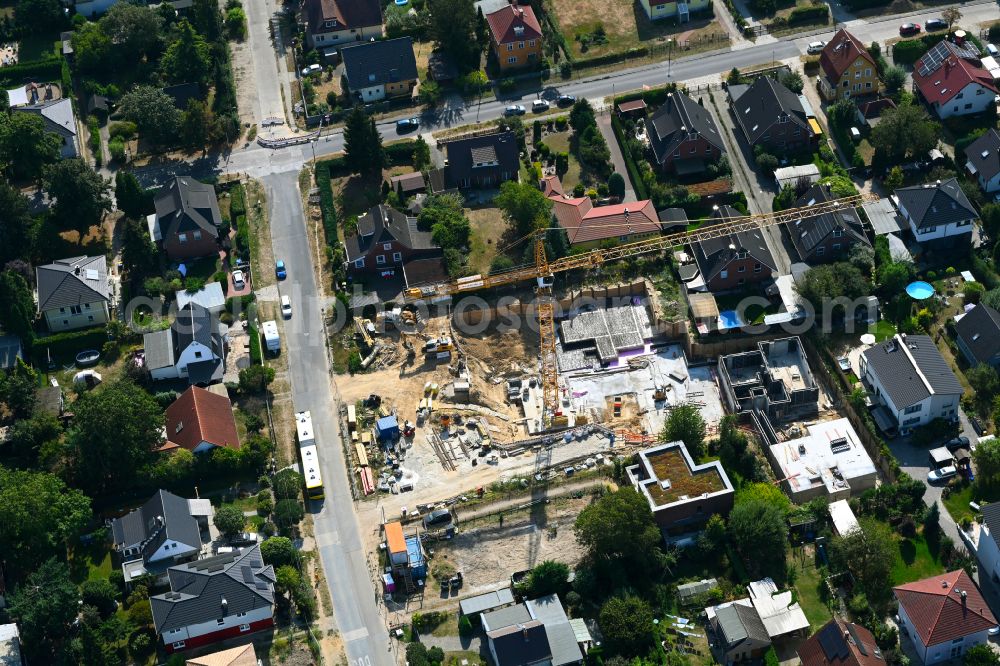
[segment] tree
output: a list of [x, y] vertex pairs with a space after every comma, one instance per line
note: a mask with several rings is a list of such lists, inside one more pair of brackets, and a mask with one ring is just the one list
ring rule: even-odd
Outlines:
[[649, 564], [652, 555], [658, 551], [661, 538], [646, 499], [631, 487], [624, 487], [613, 493], [607, 494], [583, 510], [576, 519], [574, 526], [577, 541], [588, 551], [589, 556], [595, 560], [615, 560], [637, 564], [644, 568]]
[[233, 7], [227, 10], [225, 18], [225, 26], [226, 32], [230, 39], [242, 41], [247, 37], [247, 17], [242, 7]]
[[[43, 448], [57, 443], [62, 433], [61, 425], [55, 417], [41, 410], [34, 410], [29, 419], [22, 416], [14, 421], [7, 434], [6, 445], [12, 458], [19, 459], [19, 463], [34, 467], [39, 463]], [[26, 398], [31, 398], [19, 410], [16, 403], [13, 407], [8, 403], [7, 408], [25, 415], [32, 411], [35, 395], [33, 390], [22, 391], [15, 389]], [[7, 392], [0, 390], [0, 395]], [[6, 380], [0, 384], [7, 384]]]
[[454, 195], [433, 195], [426, 200], [425, 204], [418, 217], [418, 228], [431, 231], [434, 241], [446, 251], [450, 249], [465, 251], [468, 246], [471, 235], [471, 225], [465, 216], [461, 197]]
[[569, 115], [569, 123], [575, 133], [581, 133], [589, 127], [596, 125], [596, 116], [593, 108], [587, 99], [582, 98], [574, 103]]
[[295, 547], [294, 543], [287, 537], [276, 536], [268, 539], [261, 543], [260, 548], [261, 553], [264, 563], [272, 565], [277, 568], [286, 565], [297, 566], [299, 559], [299, 552]]
[[298, 570], [294, 566], [285, 565], [277, 568], [275, 572], [276, 582], [276, 587], [279, 592], [283, 594], [288, 595], [301, 584], [301, 576]]
[[794, 93], [799, 94], [802, 92], [804, 85], [802, 77], [797, 71], [791, 70], [785, 70], [778, 75], [779, 82]]
[[739, 429], [735, 416], [727, 415], [720, 423], [719, 438], [716, 446], [720, 461], [729, 474], [737, 474], [746, 481], [754, 481], [761, 480], [762, 475], [760, 463], [750, 448], [749, 440], [746, 434]]
[[751, 493], [738, 498], [730, 514], [728, 524], [728, 533], [750, 576], [771, 576], [779, 579], [784, 577], [787, 546], [787, 533], [786, 514], [782, 507]]
[[965, 651], [962, 660], [963, 666], [1000, 666], [1000, 657], [993, 650], [989, 644], [977, 644]]
[[697, 407], [691, 403], [674, 407], [667, 417], [661, 437], [661, 441], [670, 442], [681, 441], [685, 444], [692, 457], [696, 460], [700, 459], [704, 453], [704, 440], [706, 432], [706, 425]]
[[22, 34], [45, 33], [47, 34], [59, 29], [65, 25], [65, 16], [63, 4], [58, 0], [18, 0], [15, 9], [15, 25]]
[[902, 292], [910, 281], [914, 273], [914, 268], [911, 263], [903, 261], [892, 261], [883, 265], [878, 269], [877, 276], [880, 289], [886, 294], [891, 295], [898, 294]]
[[844, 129], [853, 125], [856, 121], [856, 113], [857, 108], [854, 102], [848, 98], [842, 98], [832, 104], [828, 108], [828, 118], [832, 126]]
[[[987, 203], [981, 207], [981, 221], [984, 228], [991, 237], [996, 237], [1000, 232], [1000, 203]], [[977, 282], [964, 285], [966, 288]]]
[[196, 29], [207, 41], [214, 42], [222, 35], [222, 18], [218, 7], [218, 3], [213, 0], [194, 0], [191, 9], [189, 10], [190, 20]]
[[790, 184], [785, 184], [775, 197], [772, 203], [772, 208], [775, 212], [787, 209], [793, 207], [797, 197], [794, 187]]
[[121, 245], [122, 257], [122, 262], [130, 279], [140, 279], [156, 272], [158, 261], [158, 254], [155, 246], [149, 237], [146, 226], [136, 219], [125, 219], [122, 223]]
[[885, 70], [883, 77], [887, 90], [891, 93], [895, 93], [901, 90], [905, 84], [906, 78], [906, 72], [899, 66], [893, 65]]
[[43, 185], [48, 195], [56, 201], [52, 210], [56, 218], [66, 226], [79, 232], [82, 238], [92, 226], [100, 225], [105, 213], [111, 210], [110, 182], [97, 173], [80, 158], [62, 160], [43, 168]]
[[363, 106], [359, 104], [353, 108], [346, 121], [344, 132], [345, 155], [347, 163], [351, 165], [352, 172], [370, 178], [379, 177], [385, 162], [385, 156], [380, 135], [377, 130], [373, 119], [368, 116], [364, 110]]
[[68, 441], [73, 473], [80, 487], [101, 492], [127, 487], [133, 483], [137, 472], [153, 460], [156, 450], [162, 442], [163, 413], [151, 395], [127, 379], [118, 379], [105, 384], [101, 389], [83, 394], [74, 404], [75, 417]]
[[894, 109], [888, 109], [882, 114], [880, 122], [872, 129], [869, 140], [875, 149], [873, 163], [879, 166], [885, 166], [902, 163], [906, 158], [925, 154], [937, 144], [939, 133], [939, 125], [930, 120], [922, 107], [909, 104], [902, 104]]
[[886, 189], [890, 190], [894, 190], [902, 186], [904, 179], [904, 174], [900, 166], [896, 165], [891, 168], [883, 180], [883, 183]]
[[214, 115], [205, 102], [192, 98], [188, 103], [186, 111], [181, 115], [180, 137], [185, 144], [193, 148], [202, 148], [209, 140], [211, 128], [215, 122]]
[[285, 531], [289, 530], [301, 521], [304, 516], [304, 511], [301, 504], [297, 500], [287, 499], [276, 502], [274, 513], [274, 520], [277, 526]]
[[273, 486], [274, 494], [277, 499], [298, 499], [304, 482], [302, 475], [291, 469], [283, 469], [275, 476]]
[[144, 138], [158, 145], [165, 145], [177, 141], [181, 120], [181, 112], [174, 106], [174, 99], [160, 89], [147, 85], [138, 85], [122, 97], [119, 103], [119, 108], [124, 118], [134, 123]]
[[88, 22], [73, 32], [71, 41], [78, 70], [84, 73], [98, 73], [110, 68], [114, 51], [114, 45], [111, 39], [97, 23]]
[[546, 560], [532, 568], [525, 584], [525, 594], [527, 598], [536, 598], [553, 594], [562, 594], [568, 589], [570, 568], [564, 563], [552, 560]]
[[985, 288], [980, 282], [975, 282], [971, 283], [967, 283], [963, 285], [963, 299], [965, 303], [976, 304], [980, 302], [985, 292]]
[[776, 157], [768, 153], [762, 153], [756, 157], [756, 164], [759, 169], [766, 174], [773, 173], [778, 167], [778, 161]]
[[0, 275], [0, 324], [4, 330], [21, 338], [23, 343], [30, 346], [34, 338], [33, 324], [35, 317], [35, 306], [31, 288], [21, 275], [10, 270], [5, 270]]
[[994, 396], [1000, 393], [1000, 375], [995, 368], [985, 363], [981, 363], [966, 372], [966, 376], [977, 397], [987, 403], [991, 402]]
[[13, 470], [0, 466], [0, 560], [21, 571], [30, 570], [49, 557], [62, 555], [67, 541], [76, 536], [85, 526], [91, 516], [90, 501], [82, 492], [69, 488], [55, 475], [45, 472]]
[[99, 612], [102, 618], [106, 618], [112, 614], [116, 609], [116, 605], [119, 594], [118, 590], [107, 578], [100, 578], [85, 581], [81, 586], [81, 596], [84, 604], [94, 606]]
[[[551, 260], [564, 257], [568, 255], [570, 250], [570, 245], [567, 232], [558, 222], [554, 216], [551, 216], [545, 236], [545, 248], [547, 257]], [[534, 262], [534, 256], [532, 255], [528, 262]]]
[[161, 60], [161, 70], [168, 80], [174, 83], [185, 83], [192, 82], [203, 83], [207, 81], [211, 72], [212, 65], [208, 43], [194, 28], [186, 19], [182, 19], [177, 26], [177, 39], [167, 48]]
[[509, 224], [513, 226], [519, 236], [525, 236], [549, 224], [552, 202], [533, 184], [508, 181], [501, 185], [500, 192], [494, 199], [494, 204], [500, 208]]
[[645, 655], [653, 640], [655, 627], [652, 609], [646, 601], [636, 596], [616, 597], [608, 600], [601, 609], [599, 616], [599, 624], [606, 643], [613, 652], [627, 657]]
[[977, 483], [988, 487], [1000, 481], [1000, 440], [989, 440], [980, 442], [972, 452], [973, 461], [977, 472]]
[[892, 574], [897, 548], [894, 536], [889, 526], [870, 517], [860, 517], [859, 528], [850, 532], [846, 535], [834, 538], [830, 545], [831, 565], [838, 570], [849, 570], [855, 578], [859, 589], [863, 590], [870, 603], [877, 608], [882, 608], [891, 599]]
[[799, 293], [805, 298], [811, 302], [816, 311], [820, 312], [824, 299], [835, 299], [841, 297], [856, 299], [867, 294], [870, 290], [869, 282], [859, 269], [850, 263], [841, 262], [813, 267], [808, 271], [802, 284], [797, 286]]
[[436, 46], [448, 54], [458, 66], [470, 70], [478, 69], [480, 48], [475, 38], [477, 22], [477, 13], [472, 0], [429, 0], [427, 6], [430, 16], [429, 35]]
[[46, 131], [43, 118], [39, 115], [31, 113], [0, 113], [0, 166], [14, 178], [36, 180], [46, 165], [56, 162], [60, 158], [61, 139], [54, 133]]
[[215, 526], [222, 534], [228, 538], [234, 537], [242, 532], [246, 524], [246, 519], [241, 510], [235, 506], [231, 505], [226, 505], [215, 510], [213, 521]]
[[0, 266], [5, 266], [11, 260], [28, 257], [32, 239], [33, 225], [33, 220], [30, 214], [29, 201], [20, 191], [5, 180], [0, 179]]
[[414, 142], [413, 157], [412, 155], [414, 171], [421, 171], [431, 165], [430, 148], [422, 136], [418, 136]]
[[125, 62], [137, 62], [158, 49], [163, 27], [163, 19], [153, 8], [131, 3], [114, 3], [100, 20], [99, 24], [102, 31], [114, 45], [115, 58]]
[[71, 623], [77, 617], [79, 596], [78, 587], [72, 582], [67, 564], [52, 558], [44, 563], [18, 586], [9, 600], [9, 614], [17, 620], [23, 648], [31, 663], [56, 663], [55, 656], [61, 652], [60, 648], [68, 635]]
[[577, 154], [581, 163], [600, 177], [606, 176], [610, 170], [611, 153], [606, 141], [595, 124], [588, 127], [581, 133], [577, 142]]
[[153, 212], [153, 195], [143, 188], [136, 177], [131, 172], [120, 170], [115, 173], [115, 197], [118, 209], [122, 211], [126, 217], [136, 220], [142, 220], [147, 215]]
[[[0, 403], [6, 406], [7, 410], [17, 420], [26, 419], [33, 411], [36, 400], [36, 388], [38, 384], [38, 377], [34, 370], [21, 359], [17, 359], [15, 366], [12, 371], [5, 373], [0, 373]], [[4, 303], [0, 302], [0, 308]]]
[[947, 24], [949, 33], [950, 32], [954, 24], [958, 22], [962, 17], [962, 13], [958, 7], [951, 6], [953, 7], [947, 7], [941, 11], [941, 15]]
[[274, 367], [257, 365], [252, 365], [241, 370], [239, 374], [239, 387], [241, 392], [250, 394], [263, 392], [274, 380], [275, 372]]
[[435, 81], [428, 78], [421, 82], [419, 87], [418, 98], [419, 102], [430, 107], [434, 106], [440, 101], [441, 93], [440, 85]]

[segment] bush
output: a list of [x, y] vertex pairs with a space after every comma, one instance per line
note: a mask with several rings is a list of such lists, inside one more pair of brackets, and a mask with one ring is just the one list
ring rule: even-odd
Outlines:
[[278, 527], [286, 531], [291, 529], [303, 519], [304, 515], [304, 511], [302, 505], [296, 500], [287, 499], [278, 501], [275, 506], [274, 513], [274, 521]]
[[474, 633], [474, 629], [471, 622], [467, 616], [464, 615], [459, 619], [458, 628], [460, 636], [465, 637], [469, 637]]
[[110, 140], [108, 146], [112, 160], [119, 162], [124, 162], [125, 159], [126, 149], [124, 141], [120, 138], [117, 137]]
[[239, 376], [239, 387], [241, 392], [246, 393], [258, 393], [264, 391], [266, 387], [274, 381], [275, 372], [273, 368], [259, 365], [253, 365], [240, 371]]
[[763, 171], [769, 173], [773, 173], [778, 167], [778, 159], [774, 156], [768, 153], [761, 153], [756, 159], [757, 166]]
[[788, 25], [793, 25], [818, 22], [826, 23], [829, 19], [829, 7], [824, 4], [820, 5], [815, 5], [807, 7], [798, 7], [792, 10], [787, 19]]
[[115, 139], [128, 140], [136, 136], [138, 131], [136, 123], [129, 121], [122, 121], [120, 122], [114, 122], [109, 125], [109, 132], [110, 138]]
[[257, 511], [260, 516], [267, 516], [272, 512], [274, 507], [274, 500], [269, 490], [262, 490], [257, 494], [256, 501]]
[[119, 595], [118, 589], [107, 579], [86, 580], [81, 587], [81, 596], [83, 604], [94, 606], [104, 618], [108, 617], [115, 611], [116, 605], [116, 601]]

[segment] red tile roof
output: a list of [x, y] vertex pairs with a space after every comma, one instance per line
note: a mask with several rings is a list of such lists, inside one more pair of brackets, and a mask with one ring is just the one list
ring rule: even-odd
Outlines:
[[202, 441], [216, 445], [236, 449], [241, 448], [232, 409], [232, 404], [228, 398], [196, 386], [191, 386], [172, 403], [165, 411], [166, 432], [168, 443], [193, 451]]
[[570, 198], [557, 194], [550, 194], [549, 198], [553, 203], [553, 213], [559, 223], [566, 231], [571, 244], [583, 243], [597, 240], [616, 239], [622, 236], [655, 233], [661, 230], [657, 214], [651, 201], [647, 200], [607, 206], [595, 207], [589, 197]]
[[913, 79], [928, 104], [945, 104], [971, 83], [978, 83], [995, 94], [997, 89], [989, 72], [977, 61], [961, 57], [961, 49], [945, 39], [937, 45], [914, 64]]
[[[310, 32], [314, 34], [351, 29], [358, 29], [381, 25], [383, 20], [380, 0], [306, 0], [304, 9]], [[334, 27], [325, 26], [325, 21], [335, 21]]]
[[871, 632], [865, 627], [834, 618], [797, 648], [797, 653], [802, 664], [810, 666], [885, 666], [886, 662]]
[[[996, 627], [997, 621], [976, 584], [962, 569], [944, 574], [900, 586], [894, 588], [895, 596], [911, 621], [924, 646], [936, 645]], [[962, 596], [963, 591], [965, 595], [964, 602]]]
[[829, 81], [836, 86], [845, 71], [853, 65], [860, 56], [871, 65], [874, 72], [876, 66], [874, 60], [860, 41], [845, 29], [840, 29], [824, 48], [820, 57], [820, 64]]
[[548, 197], [552, 195], [562, 196], [564, 193], [563, 187], [561, 181], [557, 175], [550, 175], [542, 178], [540, 186], [543, 193]]
[[542, 37], [541, 27], [531, 7], [526, 5], [522, 6], [513, 4], [487, 15], [486, 19], [491, 31], [492, 37], [497, 44], [504, 44], [519, 41], [537, 39]]

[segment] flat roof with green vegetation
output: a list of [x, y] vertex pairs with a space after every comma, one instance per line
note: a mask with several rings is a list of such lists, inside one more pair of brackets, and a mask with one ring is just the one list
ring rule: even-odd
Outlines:
[[733, 488], [718, 464], [713, 462], [694, 466], [681, 443], [672, 443], [642, 453], [647, 473], [651, 470], [653, 474], [642, 482], [656, 506], [661, 506], [673, 503], [683, 499], [694, 498], [707, 493], [714, 493]]

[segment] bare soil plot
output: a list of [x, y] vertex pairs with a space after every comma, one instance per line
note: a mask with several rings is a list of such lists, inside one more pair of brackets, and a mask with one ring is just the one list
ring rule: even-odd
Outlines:
[[468, 263], [474, 273], [485, 274], [489, 272], [491, 263], [498, 252], [498, 248], [501, 244], [501, 238], [508, 228], [500, 210], [492, 207], [466, 210], [466, 214], [473, 229], [472, 246], [469, 254]]

